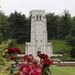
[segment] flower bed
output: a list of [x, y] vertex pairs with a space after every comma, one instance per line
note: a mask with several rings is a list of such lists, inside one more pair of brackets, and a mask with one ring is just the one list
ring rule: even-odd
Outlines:
[[56, 65], [60, 66], [75, 66], [75, 62], [61, 62]]
[[9, 48], [9, 45], [4, 43], [4, 45], [3, 43], [0, 47], [0, 52], [2, 52], [0, 58], [1, 62], [0, 63], [0, 68], [1, 66], [0, 70], [0, 74], [3, 75], [3, 74], [8, 75], [50, 75], [51, 73], [50, 66], [52, 63], [53, 62], [49, 59], [48, 55], [39, 53], [38, 56], [40, 59], [40, 64], [36, 61], [37, 60], [33, 58], [35, 57], [31, 54], [27, 55], [27, 54], [21, 57], [20, 56], [20, 61], [18, 57], [16, 57], [18, 56], [16, 55], [21, 53], [21, 50], [18, 48]]

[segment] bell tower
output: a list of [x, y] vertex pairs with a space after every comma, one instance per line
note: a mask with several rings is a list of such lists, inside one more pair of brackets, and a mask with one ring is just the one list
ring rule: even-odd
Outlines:
[[33, 55], [37, 60], [37, 53], [39, 52], [44, 53], [50, 55], [48, 56], [52, 55], [52, 43], [48, 43], [47, 40], [47, 25], [45, 13], [45, 10], [33, 10], [30, 12], [31, 16], [31, 42], [30, 43], [26, 43], [26, 53], [29, 54], [33, 54]]

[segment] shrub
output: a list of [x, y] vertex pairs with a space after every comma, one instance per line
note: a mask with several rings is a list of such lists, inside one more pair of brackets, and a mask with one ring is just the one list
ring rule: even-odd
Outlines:
[[72, 46], [75, 46], [75, 36], [69, 36], [68, 39], [68, 44]]
[[64, 53], [62, 57], [61, 58], [62, 61], [75, 61], [75, 59], [71, 58], [70, 53]]
[[0, 45], [2, 42], [2, 34], [0, 32]]
[[16, 45], [16, 40], [14, 39], [10, 39], [11, 41], [9, 45], [9, 47], [15, 47]]
[[73, 47], [70, 53], [72, 58], [75, 58], [75, 47]]
[[72, 51], [67, 49], [63, 49], [61, 50], [56, 52], [56, 54], [60, 54], [69, 53]]

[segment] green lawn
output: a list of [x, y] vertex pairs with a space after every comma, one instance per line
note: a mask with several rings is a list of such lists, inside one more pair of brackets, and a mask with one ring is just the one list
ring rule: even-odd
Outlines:
[[21, 43], [23, 44], [17, 44], [16, 47], [20, 48], [22, 52], [25, 52], [25, 43]]
[[67, 41], [65, 40], [59, 40], [55, 39], [57, 40], [51, 40], [53, 46], [53, 50], [56, 51], [62, 50], [65, 49], [70, 49], [71, 48], [68, 44], [67, 46]]
[[52, 74], [50, 75], [75, 75], [75, 66], [71, 66], [70, 68], [70, 66], [64, 67], [65, 66], [60, 66], [53, 65], [51, 66], [52, 72]]

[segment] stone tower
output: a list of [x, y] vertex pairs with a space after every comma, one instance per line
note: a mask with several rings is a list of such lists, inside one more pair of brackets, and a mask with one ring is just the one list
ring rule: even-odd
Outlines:
[[52, 56], [52, 43], [48, 43], [47, 38], [47, 25], [45, 13], [45, 10], [33, 10], [30, 12], [31, 16], [31, 42], [30, 43], [26, 42], [26, 52], [25, 50], [26, 54], [33, 54], [33, 56], [37, 59], [38, 59], [37, 54], [39, 52], [47, 54], [50, 56]]

